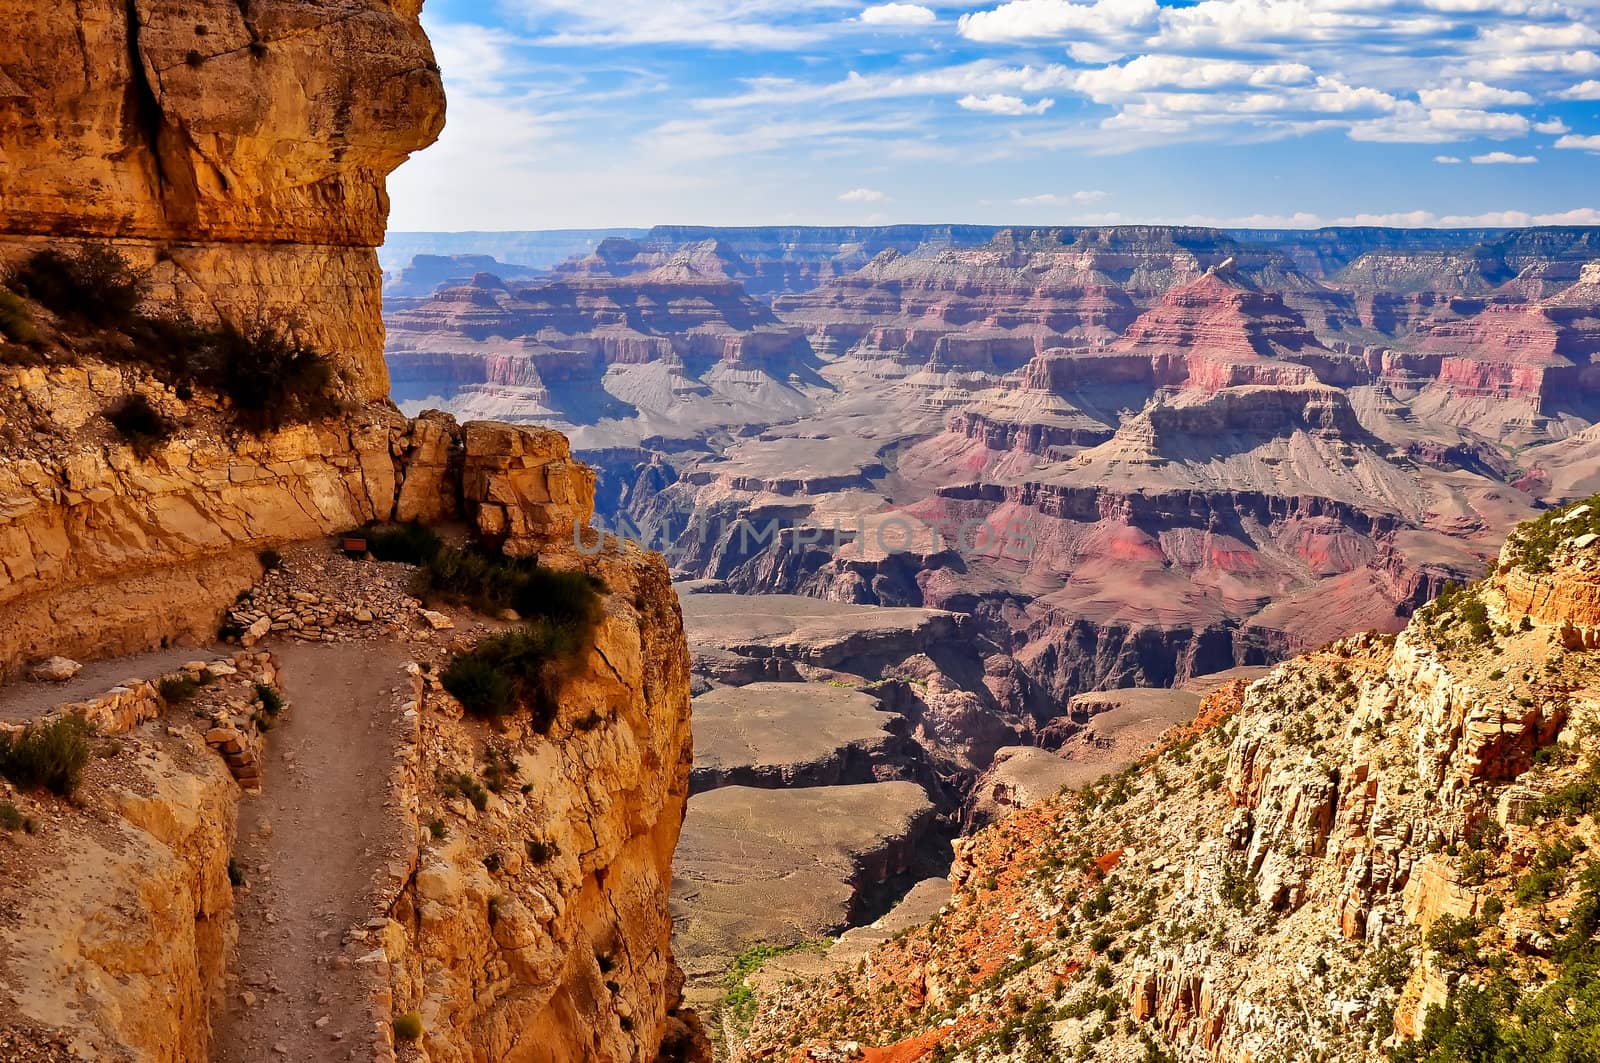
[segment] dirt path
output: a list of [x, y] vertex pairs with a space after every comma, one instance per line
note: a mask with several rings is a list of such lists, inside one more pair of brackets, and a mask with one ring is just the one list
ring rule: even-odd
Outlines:
[[381, 871], [415, 840], [400, 837], [398, 819], [387, 806], [389, 776], [400, 731], [396, 693], [405, 683], [403, 645], [379, 641], [318, 645], [291, 644], [271, 647], [281, 663], [283, 688], [292, 709], [268, 738], [263, 794], [246, 798], [241, 808], [237, 859], [248, 885], [238, 893], [239, 945], [230, 976], [227, 1005], [216, 1025], [213, 1056], [216, 1063], [301, 1063], [370, 1058], [373, 1026], [367, 977], [360, 965], [350, 966], [342, 946], [348, 932], [366, 920]]
[[129, 678], [152, 679], [179, 669], [191, 661], [210, 661], [231, 655], [233, 648], [191, 646], [86, 663], [80, 673], [68, 683], [56, 684], [25, 680], [0, 686], [0, 721], [13, 722], [29, 720], [49, 712], [61, 704], [88, 700], [105, 693]]

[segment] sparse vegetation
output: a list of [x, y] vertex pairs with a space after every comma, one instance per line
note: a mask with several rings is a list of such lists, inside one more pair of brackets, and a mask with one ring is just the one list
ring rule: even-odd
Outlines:
[[257, 682], [254, 687], [256, 698], [265, 714], [274, 718], [282, 712], [286, 703], [281, 693], [276, 687], [266, 683]]
[[89, 727], [79, 716], [67, 715], [45, 723], [31, 723], [18, 733], [0, 732], [0, 775], [20, 787], [45, 789], [63, 797], [71, 797], [76, 790], [92, 754]]
[[[341, 409], [337, 376], [330, 361], [301, 337], [293, 321], [201, 326], [181, 316], [151, 314], [140, 309], [148, 290], [148, 277], [112, 248], [91, 244], [71, 253], [48, 249], [34, 253], [3, 276], [6, 293], [0, 300], [0, 329], [10, 340], [71, 358], [84, 350], [112, 362], [134, 362], [187, 397], [199, 386], [228, 398], [237, 425], [259, 432], [332, 415]], [[49, 344], [23, 297], [41, 305], [60, 323], [57, 343]]]
[[0, 802], [0, 830], [12, 832], [23, 829], [27, 821], [15, 804], [8, 802]]
[[461, 702], [466, 711], [480, 718], [497, 719], [524, 708], [531, 711], [537, 731], [547, 731], [557, 714], [556, 688], [568, 669], [574, 666], [587, 640], [589, 625], [541, 619], [522, 627], [493, 636], [479, 643], [474, 649], [453, 659], [440, 676], [444, 688]]
[[129, 332], [140, 322], [138, 310], [147, 293], [148, 281], [115, 250], [103, 245], [87, 245], [71, 253], [48, 248], [35, 252], [5, 274], [4, 285], [14, 293], [33, 299], [62, 320], [78, 325]]
[[1564, 541], [1587, 534], [1600, 533], [1600, 494], [1581, 502], [1549, 511], [1536, 520], [1522, 524], [1509, 539], [1509, 560], [1530, 572], [1540, 574], [1552, 571], [1555, 550]]
[[146, 456], [157, 447], [171, 438], [177, 427], [175, 423], [163, 414], [143, 395], [135, 394], [126, 397], [110, 408], [104, 415], [122, 440], [127, 443], [141, 456]]
[[283, 555], [275, 549], [264, 549], [258, 555], [258, 559], [264, 571], [269, 572], [276, 571], [282, 568], [283, 562]]
[[397, 1040], [408, 1042], [414, 1042], [421, 1038], [424, 1029], [421, 1016], [415, 1012], [410, 1012], [397, 1017], [393, 1021], [393, 1031]]
[[158, 691], [163, 700], [170, 705], [179, 705], [187, 702], [195, 697], [201, 688], [215, 681], [215, 676], [207, 670], [202, 670], [197, 676], [186, 673], [176, 673], [163, 677], [158, 684]]

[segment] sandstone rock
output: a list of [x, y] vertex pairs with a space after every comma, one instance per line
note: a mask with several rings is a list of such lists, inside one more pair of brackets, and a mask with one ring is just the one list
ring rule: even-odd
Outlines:
[[[379, 277], [372, 248], [382, 242], [387, 208], [381, 178], [437, 135], [444, 116], [440, 78], [414, 6], [382, 0], [344, 18], [299, 0], [277, 0], [249, 11], [215, 0], [181, 8], [145, 3], [130, 7], [97, 0], [84, 8], [59, 8], [22, 20], [20, 7], [3, 11], [28, 29], [5, 50], [6, 84], [16, 89], [0, 121], [0, 151], [8, 160], [0, 185], [8, 210], [0, 225], [0, 256], [69, 238], [114, 239], [136, 260], [155, 267], [155, 297], [206, 316], [220, 311], [234, 321], [298, 317], [317, 346], [344, 360], [363, 400], [387, 396], [379, 316]], [[80, 68], [99, 71], [88, 80], [67, 73]]]
[[31, 677], [40, 682], [64, 683], [74, 678], [82, 669], [82, 665], [67, 658], [56, 656], [35, 664], [30, 671]]
[[455, 625], [452, 619], [444, 614], [429, 610], [423, 610], [418, 614], [433, 630], [438, 631], [454, 629]]

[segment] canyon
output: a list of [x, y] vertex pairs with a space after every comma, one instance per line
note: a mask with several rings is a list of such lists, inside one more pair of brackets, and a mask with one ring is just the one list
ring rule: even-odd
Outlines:
[[16, 29], [0, 56], [0, 761], [0, 1056], [9, 1062], [360, 1059], [478, 1063], [1290, 1058], [1440, 1060], [1489, 998], [1522, 1005], [1493, 1035], [1525, 1049], [1582, 1043], [1600, 899], [1594, 863], [1600, 554], [1600, 409], [1600, 229], [1228, 231], [1184, 226], [663, 227], [490, 234], [388, 233], [386, 177], [444, 127], [442, 78], [415, 2], [83, 3], [42, 12], [0, 0]]

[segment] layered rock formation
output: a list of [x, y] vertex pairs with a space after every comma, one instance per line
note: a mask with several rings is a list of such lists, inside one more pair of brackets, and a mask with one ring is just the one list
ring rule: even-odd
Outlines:
[[387, 396], [376, 257], [388, 214], [382, 179], [412, 152], [432, 142], [443, 124], [443, 92], [438, 70], [412, 4], [367, 0], [340, 8], [292, 0], [242, 5], [217, 1], [184, 6], [98, 1], [39, 12], [19, 3], [4, 12], [17, 28], [0, 61], [7, 106], [0, 118], [0, 196], [8, 206], [0, 225], [0, 258], [74, 239], [108, 240], [155, 276], [157, 300], [207, 319], [298, 321], [308, 337], [353, 373], [353, 389], [364, 400]]
[[[371, 842], [361, 822], [328, 862], [358, 865], [331, 908], [288, 872], [259, 903], [287, 896], [303, 904], [266, 919], [310, 973], [291, 988], [298, 1007], [332, 987], [339, 1012], [361, 995], [355, 1041], [309, 1017], [279, 1044], [229, 1044], [240, 1053], [392, 1052], [415, 1032], [423, 1059], [634, 1060], [693, 1054], [693, 1029], [678, 1019], [666, 886], [689, 783], [688, 660], [677, 603], [659, 557], [614, 545], [579, 554], [573, 530], [592, 518], [596, 479], [555, 432], [424, 416], [410, 422], [389, 404], [375, 256], [387, 215], [383, 177], [439, 132], [444, 112], [439, 76], [413, 2], [94, 3], [41, 11], [3, 9], [17, 29], [0, 49], [1, 262], [104, 244], [147, 276], [144, 316], [84, 323], [9, 284], [0, 389], [0, 676], [39, 656], [125, 652], [216, 638], [223, 615], [271, 605], [250, 589], [296, 549], [328, 556], [328, 535], [375, 520], [458, 522], [488, 551], [591, 572], [606, 588], [592, 640], [579, 644], [549, 731], [511, 722], [502, 737], [528, 788], [458, 812], [442, 777], [483, 767], [485, 737], [437, 687], [442, 666], [498, 622], [396, 604], [379, 622], [369, 605], [376, 578], [350, 593], [313, 562], [315, 585], [286, 588], [297, 608], [251, 617], [252, 642], [282, 624], [317, 652], [352, 638], [373, 643], [357, 667], [329, 672], [378, 684], [356, 701], [331, 688], [314, 699], [356, 713], [362, 771], [318, 755], [280, 758], [279, 770], [348, 772], [307, 799], [355, 788], [364, 799], [324, 815], [382, 817]], [[113, 700], [134, 722], [128, 737], [95, 751], [81, 807], [5, 787], [0, 888], [8, 915], [0, 932], [6, 1058], [204, 1059], [222, 987], [234, 886], [276, 869], [231, 865], [237, 782], [184, 713], [148, 720], [148, 686]], [[297, 334], [330, 363], [339, 387], [296, 415], [246, 424], [240, 395], [194, 377], [190, 351], [159, 348], [215, 334], [154, 328], [177, 317]], [[239, 708], [252, 737], [214, 725], [214, 744], [227, 757], [252, 755], [283, 699], [264, 686]], [[381, 901], [360, 924], [315, 931], [318, 919]], [[737, 364], [742, 341], [732, 334], [706, 349]], [[414, 656], [409, 690], [386, 670]], [[32, 815], [13, 839], [13, 797]], [[240, 781], [274, 785], [252, 760]], [[204, 673], [171, 687], [191, 697]], [[253, 1010], [253, 988], [229, 1007]]]
[[[1088, 1049], [1107, 1056], [1156, 1052], [1191, 1060], [1320, 1056], [1366, 1060], [1420, 1035], [1425, 1059], [1449, 1026], [1424, 1022], [1430, 1007], [1464, 1005], [1482, 984], [1532, 1000], [1549, 977], [1565, 978], [1574, 938], [1557, 948], [1558, 911], [1583, 919], [1593, 891], [1578, 859], [1595, 832], [1594, 810], [1582, 797], [1600, 702], [1584, 640], [1575, 640], [1597, 556], [1583, 506], [1523, 533], [1485, 583], [1448, 595], [1418, 615], [1399, 637], [1356, 636], [1210, 695], [1194, 725], [1168, 735], [1162, 750], [1112, 780], [1014, 814], [958, 847], [953, 897], [932, 924], [878, 948], [869, 961], [878, 995], [862, 992], [859, 973], [796, 986], [771, 986], [743, 1058], [788, 1058], [798, 1037], [800, 1059], [825, 1059], [846, 1040], [900, 1058], [1019, 1060]], [[1560, 1018], [1535, 1030], [1498, 1011], [1496, 1036], [1520, 1045], [1547, 1036], [1584, 1036], [1585, 1019]]]

